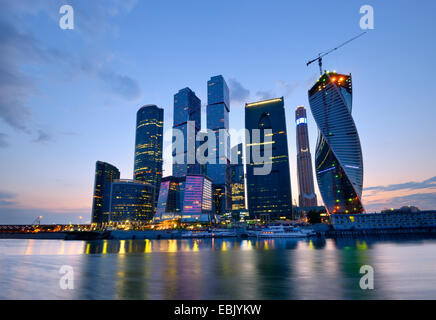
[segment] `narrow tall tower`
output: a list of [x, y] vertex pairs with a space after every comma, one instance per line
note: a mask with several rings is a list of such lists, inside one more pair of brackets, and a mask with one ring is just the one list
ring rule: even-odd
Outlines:
[[[183, 154], [174, 154], [174, 156], [181, 156], [183, 159], [183, 163], [177, 163], [173, 162], [173, 177], [183, 177], [189, 174], [200, 174], [200, 167], [196, 160], [195, 154], [195, 150], [192, 150], [191, 145], [196, 149], [197, 143], [194, 139], [201, 128], [201, 101], [190, 88], [184, 88], [174, 95], [174, 110], [173, 131], [178, 130], [183, 134], [184, 140], [184, 149]], [[194, 163], [188, 164], [188, 152], [193, 152]], [[194, 126], [193, 131], [189, 136], [188, 133], [188, 122], [192, 122]]]
[[246, 209], [245, 202], [245, 181], [243, 154], [243, 145], [244, 144], [240, 143], [231, 149], [232, 156], [232, 160], [237, 159], [237, 163], [232, 163], [230, 166], [231, 185], [232, 197], [232, 212], [239, 212]]
[[361, 201], [363, 184], [363, 165], [361, 145], [356, 126], [352, 116], [352, 82], [351, 75], [325, 72], [308, 92], [311, 110], [319, 130], [319, 135], [316, 149], [315, 164], [318, 186], [326, 208], [329, 214], [340, 213], [363, 213], [364, 209]]
[[[163, 122], [164, 110], [154, 105], [145, 105], [139, 109], [137, 113], [135, 151], [134, 174], [134, 179], [148, 183], [156, 188], [156, 190], [159, 190], [162, 174], [162, 167], [163, 129]], [[158, 191], [155, 196], [157, 198]]]
[[299, 190], [299, 207], [312, 207], [317, 206], [317, 198], [314, 189], [313, 172], [308, 132], [306, 109], [304, 106], [298, 106], [295, 112], [296, 122], [297, 155], [297, 171]]
[[230, 171], [230, 147], [229, 124], [230, 101], [229, 96], [229, 89], [223, 77], [221, 75], [212, 77], [208, 82], [208, 94], [207, 117], [207, 129], [214, 132], [216, 138], [215, 142], [216, 164], [207, 164], [207, 176], [213, 180], [213, 187], [215, 210], [217, 214], [221, 214], [231, 209]]

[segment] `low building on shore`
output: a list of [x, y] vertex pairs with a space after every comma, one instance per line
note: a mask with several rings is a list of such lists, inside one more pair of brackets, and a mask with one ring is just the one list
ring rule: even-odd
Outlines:
[[401, 229], [424, 228], [432, 228], [436, 227], [436, 210], [432, 211], [417, 211], [413, 210], [407, 211], [393, 210], [391, 211], [387, 211], [380, 213], [356, 214], [335, 214], [331, 215], [331, 224], [335, 230], [363, 230], [386, 229]]

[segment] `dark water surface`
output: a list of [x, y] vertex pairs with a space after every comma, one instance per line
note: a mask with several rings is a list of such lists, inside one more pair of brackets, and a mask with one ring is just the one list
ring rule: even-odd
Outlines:
[[[436, 239], [403, 238], [378, 240], [369, 238], [365, 239], [289, 240], [280, 239], [268, 240], [213, 239], [195, 240], [127, 240], [83, 241], [0, 239], [0, 299], [436, 299]], [[362, 264], [374, 267], [374, 290], [361, 290], [359, 284], [361, 275], [359, 271]], [[60, 282], [62, 275], [58, 270], [65, 265], [73, 267], [74, 289], [61, 289]]]

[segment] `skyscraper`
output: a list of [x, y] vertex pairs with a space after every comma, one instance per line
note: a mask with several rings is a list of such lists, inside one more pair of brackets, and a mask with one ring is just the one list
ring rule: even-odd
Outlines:
[[159, 191], [159, 188], [162, 175], [162, 167], [163, 129], [163, 122], [164, 110], [154, 105], [145, 105], [139, 109], [137, 113], [135, 151], [134, 174], [134, 179], [140, 181], [146, 182], [153, 186]]
[[100, 224], [108, 221], [107, 216], [104, 215], [103, 210], [103, 205], [104, 199], [105, 189], [109, 183], [115, 180], [120, 178], [120, 171], [114, 166], [110, 164], [105, 162], [97, 161], [96, 164], [95, 175], [94, 192], [93, 196], [92, 219], [92, 223]]
[[296, 121], [297, 153], [297, 171], [299, 190], [299, 207], [313, 207], [317, 206], [317, 198], [314, 189], [313, 173], [312, 168], [312, 163], [309, 140], [307, 123], [306, 108], [303, 106], [298, 106], [295, 112]]
[[231, 185], [232, 199], [232, 212], [238, 213], [245, 209], [245, 182], [244, 175], [243, 148], [243, 144], [241, 143], [231, 149], [232, 158], [235, 156], [237, 159], [237, 163], [232, 163], [230, 166]]
[[146, 222], [152, 220], [155, 210], [155, 195], [156, 191], [155, 187], [145, 182], [125, 179], [119, 180], [118, 179], [106, 185], [103, 207], [104, 214], [108, 217], [108, 222]]
[[338, 213], [360, 213], [364, 211], [361, 200], [363, 184], [363, 166], [362, 153], [359, 136], [352, 115], [352, 82], [351, 75], [346, 75], [326, 72], [308, 92], [311, 110], [319, 130], [319, 135], [316, 149], [315, 162], [316, 174], [319, 188], [326, 208], [329, 214]]
[[[247, 191], [248, 207], [249, 213], [252, 218], [265, 216], [274, 219], [278, 219], [282, 217], [292, 218], [292, 208], [288, 146], [286, 128], [284, 98], [279, 98], [246, 104], [245, 109], [245, 126], [251, 136], [246, 138], [247, 172]], [[271, 170], [269, 174], [265, 175], [256, 175], [254, 171], [254, 167], [263, 167], [265, 163], [258, 163], [254, 162], [253, 153], [253, 145], [260, 145], [262, 154], [265, 147], [264, 134], [264, 129], [272, 129], [271, 142], [267, 142], [272, 146], [272, 158], [265, 161], [271, 163]], [[261, 142], [252, 142], [254, 129], [259, 129]]]
[[[184, 151], [179, 155], [184, 159], [183, 163], [173, 163], [173, 176], [178, 177], [182, 177], [188, 174], [200, 174], [200, 167], [195, 158], [195, 152], [197, 145], [195, 138], [197, 134], [201, 129], [201, 101], [190, 88], [184, 88], [174, 95], [174, 113], [173, 130], [179, 130], [184, 135]], [[188, 121], [192, 121], [194, 124], [194, 135], [188, 135]], [[192, 148], [189, 152], [193, 152], [195, 163], [188, 164], [188, 152], [188, 148]], [[174, 156], [178, 156], [176, 153]]]
[[207, 164], [207, 176], [211, 178], [213, 182], [213, 188], [215, 208], [217, 214], [222, 214], [231, 209], [230, 171], [230, 147], [229, 124], [230, 101], [229, 96], [229, 89], [223, 77], [221, 75], [212, 77], [208, 82], [208, 94], [207, 117], [207, 129], [211, 130], [215, 133], [216, 139], [214, 144], [217, 148], [213, 148], [216, 153], [216, 164]]

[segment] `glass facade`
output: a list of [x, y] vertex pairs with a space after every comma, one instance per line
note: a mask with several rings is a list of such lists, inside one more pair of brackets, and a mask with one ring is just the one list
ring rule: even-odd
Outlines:
[[154, 220], [156, 221], [172, 219], [177, 219], [181, 218], [183, 207], [184, 191], [185, 187], [186, 177], [178, 177], [170, 176], [162, 179], [159, 195], [156, 213]]
[[298, 106], [295, 112], [297, 147], [297, 172], [299, 191], [299, 207], [313, 207], [317, 206], [317, 198], [314, 189], [313, 171], [308, 132], [306, 109], [304, 106]]
[[[196, 160], [194, 164], [187, 164], [187, 158], [188, 146], [191, 145], [195, 146], [195, 149], [197, 148], [197, 143], [194, 138], [201, 129], [201, 101], [190, 88], [184, 88], [174, 95], [174, 113], [173, 130], [179, 130], [183, 133], [184, 139], [184, 146], [183, 155], [184, 163], [173, 163], [173, 176], [178, 177], [182, 177], [188, 174], [200, 174], [200, 167]], [[188, 141], [188, 121], [192, 121], [194, 124], [194, 129], [195, 135], [189, 138], [194, 141]], [[195, 150], [192, 150], [193, 156], [195, 157]], [[172, 155], [176, 157], [176, 154]]]
[[361, 200], [363, 184], [363, 161], [360, 141], [354, 121], [351, 114], [352, 110], [352, 82], [351, 75], [346, 75], [334, 73], [325, 73], [309, 91], [309, 99], [311, 110], [319, 130], [315, 159], [315, 165], [318, 184], [325, 206], [329, 214], [342, 213], [348, 213], [352, 214], [365, 212]]
[[181, 219], [185, 222], [210, 222], [212, 211], [212, 181], [203, 175], [189, 175], [185, 177], [176, 177], [172, 176], [163, 178], [159, 194], [158, 205], [154, 221], [159, 221], [171, 219]]
[[211, 218], [212, 210], [212, 182], [207, 178], [203, 176], [199, 175], [191, 175], [186, 177], [182, 217], [182, 221], [188, 222], [193, 221], [206, 222], [210, 222]]
[[[207, 83], [208, 87], [207, 122], [207, 129], [213, 131], [216, 137], [214, 151], [216, 155], [216, 159], [215, 164], [207, 164], [207, 175], [213, 182], [215, 210], [216, 214], [221, 214], [231, 210], [230, 166], [230, 147], [229, 124], [230, 101], [229, 96], [229, 89], [223, 77], [220, 75], [212, 77]], [[222, 139], [219, 138], [220, 131], [222, 131]]]
[[108, 222], [138, 222], [142, 221], [147, 222], [152, 219], [155, 211], [154, 198], [155, 200], [155, 187], [147, 183], [133, 180], [115, 180], [105, 189], [104, 208], [104, 214], [108, 216]]
[[162, 167], [163, 129], [163, 122], [164, 110], [154, 105], [146, 105], [139, 109], [137, 113], [135, 149], [134, 178], [136, 180], [145, 182], [155, 187], [158, 191], [162, 175]]
[[239, 212], [246, 209], [245, 202], [245, 187], [243, 153], [243, 144], [241, 143], [232, 148], [231, 152], [233, 159], [233, 154], [236, 154], [238, 162], [234, 164], [231, 164], [230, 169], [231, 182], [232, 200], [232, 212]]
[[[246, 153], [247, 157], [246, 172], [248, 209], [251, 218], [257, 218], [266, 216], [272, 219], [280, 219], [281, 217], [292, 218], [292, 205], [289, 162], [284, 100], [283, 98], [279, 98], [248, 104], [245, 107], [245, 126], [251, 136], [246, 138]], [[272, 129], [272, 156], [270, 160], [272, 168], [268, 175], [254, 175], [254, 167], [263, 167], [264, 163], [254, 163], [251, 145], [252, 133], [254, 129], [260, 130], [260, 134], [261, 140], [260, 144], [262, 149], [264, 145], [264, 129]]]
[[92, 223], [100, 224], [108, 221], [108, 217], [104, 215], [103, 206], [104, 199], [105, 189], [109, 183], [115, 180], [120, 178], [120, 171], [114, 166], [108, 163], [97, 161], [96, 163], [95, 178], [93, 199], [92, 214]]

